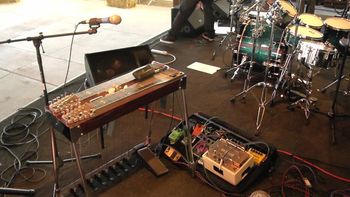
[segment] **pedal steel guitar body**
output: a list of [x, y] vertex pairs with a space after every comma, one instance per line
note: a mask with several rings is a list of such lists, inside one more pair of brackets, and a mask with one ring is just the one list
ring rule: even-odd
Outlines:
[[184, 73], [157, 62], [153, 62], [146, 66], [154, 71], [153, 76], [148, 74], [147, 78], [141, 80], [134, 77], [132, 72], [77, 93], [72, 93], [61, 98], [57, 98], [51, 101], [47, 109], [50, 119], [56, 130], [60, 131], [69, 139], [74, 141], [83, 135], [117, 118], [138, 108], [146, 105], [179, 89], [184, 89], [186, 85], [186, 77]]

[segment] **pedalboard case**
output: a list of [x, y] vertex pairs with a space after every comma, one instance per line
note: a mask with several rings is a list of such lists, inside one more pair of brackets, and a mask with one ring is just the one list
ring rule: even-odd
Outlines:
[[[215, 182], [220, 189], [229, 192], [243, 192], [248, 189], [251, 185], [262, 179], [273, 167], [278, 154], [275, 147], [267, 142], [255, 141], [251, 140], [244, 136], [245, 132], [223, 121], [216, 117], [212, 117], [199, 112], [189, 116], [188, 121], [189, 128], [192, 135], [192, 147], [196, 169], [205, 177]], [[185, 144], [185, 134], [184, 121], [182, 121], [161, 140], [165, 145], [163, 151], [165, 157], [170, 160], [175, 161], [183, 161], [182, 157], [186, 157]], [[242, 154], [239, 158], [243, 155], [247, 158], [244, 161], [227, 163], [225, 167], [224, 159], [219, 159], [220, 150], [227, 150], [222, 147], [216, 147], [219, 142], [227, 142], [237, 148], [235, 158], [237, 153]], [[225, 156], [226, 160], [232, 161], [232, 158], [226, 158], [229, 152], [220, 154]], [[239, 148], [243, 151], [238, 151]]]

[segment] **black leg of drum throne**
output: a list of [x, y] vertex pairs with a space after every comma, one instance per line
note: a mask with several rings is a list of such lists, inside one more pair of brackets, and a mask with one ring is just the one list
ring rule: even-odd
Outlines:
[[332, 104], [331, 109], [331, 110], [328, 114], [330, 119], [331, 129], [331, 140], [334, 145], [336, 142], [335, 136], [336, 126], [336, 118], [339, 117], [350, 117], [350, 116], [346, 115], [342, 115], [336, 114], [336, 104], [340, 86], [343, 73], [347, 58], [350, 42], [350, 33], [348, 33], [346, 43], [343, 42], [340, 44], [344, 45], [344, 54], [341, 65], [338, 75], [338, 77], [336, 85], [336, 89]]

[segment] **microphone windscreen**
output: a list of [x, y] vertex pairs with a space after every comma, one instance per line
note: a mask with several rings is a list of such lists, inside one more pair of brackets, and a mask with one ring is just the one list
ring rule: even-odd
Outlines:
[[109, 23], [117, 25], [121, 23], [122, 20], [120, 16], [116, 15], [113, 15], [108, 18], [109, 22]]

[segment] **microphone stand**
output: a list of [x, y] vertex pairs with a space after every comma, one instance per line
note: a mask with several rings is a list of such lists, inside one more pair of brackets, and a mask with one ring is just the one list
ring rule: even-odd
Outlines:
[[39, 36], [23, 38], [21, 39], [9, 39], [4, 41], [0, 41], [0, 44], [11, 43], [15, 42], [28, 41], [32, 41], [34, 46], [36, 50], [37, 61], [39, 68], [41, 79], [41, 80], [43, 87], [43, 94], [44, 98], [45, 106], [48, 106], [49, 100], [47, 89], [44, 72], [43, 68], [42, 57], [40, 51], [40, 46], [42, 46], [42, 40], [46, 38], [50, 38], [68, 36], [86, 34], [93, 34], [97, 33], [97, 28], [100, 26], [91, 26], [89, 27], [92, 28], [87, 31], [78, 32], [72, 33], [66, 33], [50, 35], [44, 36], [40, 31]]
[[[11, 43], [15, 42], [28, 41], [32, 41], [34, 46], [36, 50], [37, 61], [38, 63], [43, 89], [44, 103], [47, 108], [49, 104], [49, 98], [46, 84], [43, 66], [42, 57], [40, 51], [40, 46], [42, 46], [42, 40], [46, 38], [51, 38], [68, 36], [88, 34], [97, 34], [97, 29], [101, 26], [98, 24], [96, 25], [89, 25], [90, 29], [86, 31], [77, 32], [69, 33], [65, 33], [49, 35], [44, 36], [42, 32], [39, 33], [39, 36], [30, 37], [19, 39], [9, 39], [4, 41], [0, 41], [0, 44]], [[63, 161], [60, 157], [58, 153], [55, 135], [54, 129], [50, 129], [51, 140], [52, 156], [52, 160], [54, 171], [55, 176], [54, 191], [53, 196], [56, 196], [56, 193], [59, 192], [58, 179], [57, 174], [58, 176], [58, 168], [62, 166], [63, 165]], [[96, 155], [85, 156], [90, 158], [96, 157]], [[52, 162], [45, 161], [43, 163], [50, 163]], [[86, 185], [84, 183], [84, 189], [86, 189]], [[35, 163], [33, 160], [32, 162], [28, 162], [34, 164]], [[77, 162], [81, 162], [78, 159]], [[41, 161], [37, 161], [38, 164]], [[75, 160], [73, 159], [68, 159], [71, 160]]]

